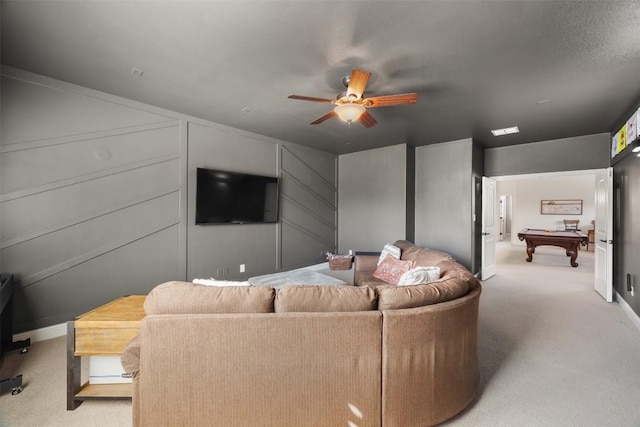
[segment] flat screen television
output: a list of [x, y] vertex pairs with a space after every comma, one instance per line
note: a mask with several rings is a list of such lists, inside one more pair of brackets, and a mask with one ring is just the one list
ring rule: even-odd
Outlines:
[[196, 225], [209, 224], [238, 224], [261, 223], [274, 223], [278, 221], [278, 178], [272, 177], [210, 169], [197, 168], [196, 197]]

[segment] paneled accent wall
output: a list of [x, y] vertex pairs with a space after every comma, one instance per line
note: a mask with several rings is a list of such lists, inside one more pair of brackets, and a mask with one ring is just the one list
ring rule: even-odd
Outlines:
[[122, 295], [147, 292], [163, 280], [184, 278], [184, 259], [181, 202], [185, 184], [181, 178], [181, 122], [176, 118], [112, 97], [96, 97], [92, 91], [17, 72], [8, 72], [2, 76], [2, 128], [0, 150], [0, 267], [4, 273], [14, 274], [16, 279], [16, 331], [28, 330], [66, 321], [81, 313]]
[[[157, 284], [170, 280], [191, 280], [199, 276], [235, 280], [326, 261], [325, 251], [336, 252], [337, 156], [173, 112], [8, 67], [2, 67], [0, 158], [0, 271], [16, 277], [16, 333], [60, 324], [124, 294], [145, 294]], [[195, 226], [196, 167], [206, 167], [281, 177], [281, 222], [274, 224]]]
[[[190, 122], [188, 126], [189, 132], [188, 189], [188, 239], [187, 280], [212, 277], [222, 280], [240, 280], [253, 276], [272, 272], [277, 269], [278, 249], [278, 224], [241, 224], [195, 225], [196, 173], [198, 167], [271, 176], [278, 176], [278, 145], [252, 136], [241, 134], [234, 130], [210, 124]], [[245, 264], [245, 274], [240, 273], [240, 264]]]
[[314, 151], [291, 145], [282, 145], [280, 152], [281, 182], [280, 190], [281, 194], [280, 210], [281, 224], [281, 267], [285, 269], [315, 263], [326, 262], [326, 252], [336, 252], [337, 243], [337, 188], [336, 183], [337, 161], [335, 156]]

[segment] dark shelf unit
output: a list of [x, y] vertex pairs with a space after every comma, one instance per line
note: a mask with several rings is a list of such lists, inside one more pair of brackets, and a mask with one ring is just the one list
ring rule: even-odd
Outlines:
[[[0, 364], [1, 364], [7, 352], [21, 349], [21, 353], [26, 353], [27, 349], [30, 345], [30, 339], [13, 342], [13, 275], [0, 275]], [[14, 395], [22, 392], [22, 375], [16, 375], [16, 376], [0, 380], [0, 394], [9, 391]]]

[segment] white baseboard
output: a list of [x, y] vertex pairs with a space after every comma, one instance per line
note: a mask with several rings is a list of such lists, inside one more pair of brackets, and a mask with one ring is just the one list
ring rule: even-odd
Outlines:
[[621, 307], [625, 312], [637, 328], [640, 329], [640, 318], [631, 307], [623, 298], [620, 294], [616, 292], [616, 298]]
[[19, 341], [29, 339], [33, 342], [37, 342], [55, 338], [62, 336], [66, 336], [67, 332], [67, 323], [62, 323], [60, 324], [54, 325], [42, 328], [24, 332], [18, 333], [13, 336], [14, 341]]

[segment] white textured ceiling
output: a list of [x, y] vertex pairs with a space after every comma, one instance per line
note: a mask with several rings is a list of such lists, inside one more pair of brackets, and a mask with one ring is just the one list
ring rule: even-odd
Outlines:
[[[340, 154], [406, 142], [417, 146], [471, 137], [490, 147], [611, 131], [640, 100], [640, 2], [610, 1], [279, 1], [1, 1], [2, 63], [7, 65], [249, 131]], [[369, 130], [357, 123], [349, 126], [335, 118], [316, 126], [308, 124], [328, 111], [331, 105], [286, 99], [290, 93], [333, 99], [343, 88], [340, 80], [356, 67], [373, 72], [365, 96], [418, 92], [418, 104], [370, 109], [379, 124]], [[496, 138], [489, 133], [491, 129], [518, 125], [522, 133]], [[139, 77], [131, 73], [133, 67], [145, 72]]]

